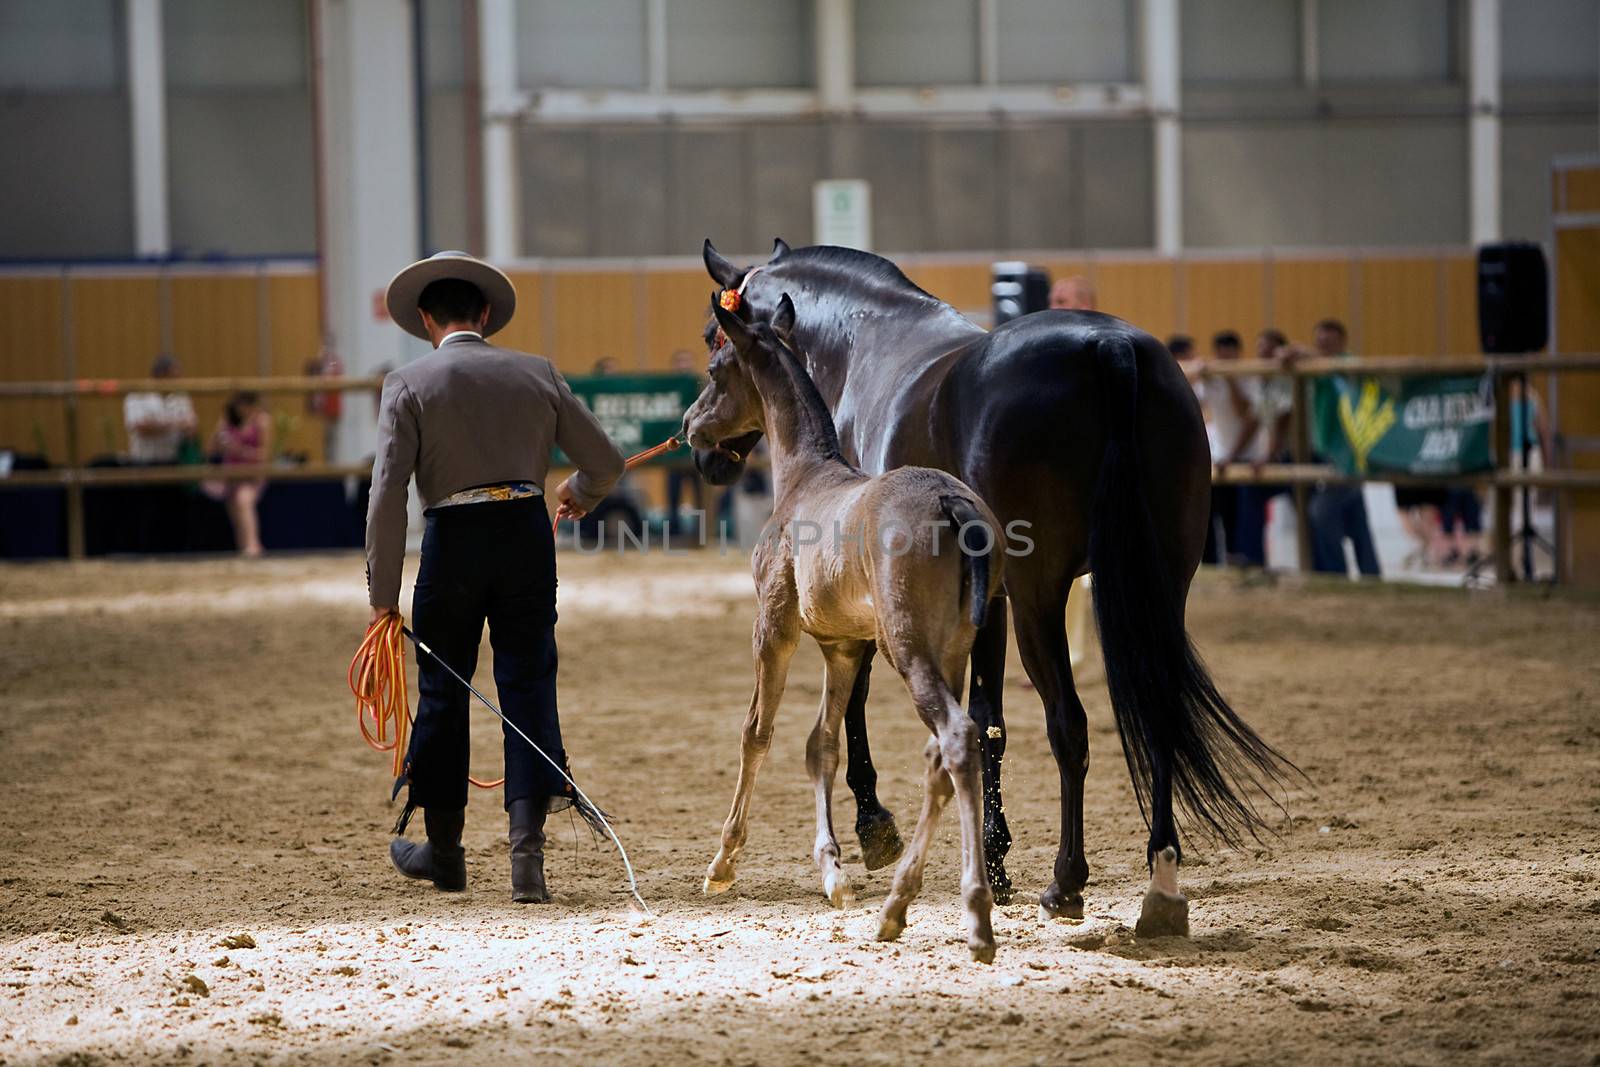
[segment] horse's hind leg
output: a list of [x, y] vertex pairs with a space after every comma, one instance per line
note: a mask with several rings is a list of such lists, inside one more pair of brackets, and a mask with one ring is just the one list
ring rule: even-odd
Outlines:
[[832, 795], [839, 754], [839, 726], [857, 676], [857, 668], [863, 656], [864, 646], [861, 641], [822, 644], [826, 667], [823, 695], [817, 721], [807, 744], [807, 767], [815, 790], [817, 834], [813, 857], [823, 878], [824, 893], [835, 907], [847, 907], [854, 902], [853, 891], [840, 863], [840, 848], [833, 828]]
[[999, 600], [991, 603], [987, 622], [977, 635], [971, 652], [972, 680], [968, 705], [970, 716], [978, 727], [982, 777], [984, 854], [990, 883], [996, 902], [1003, 904], [1011, 900], [1014, 890], [1003, 863], [1013, 841], [1005, 818], [1001, 782], [1001, 767], [1006, 748], [1006, 734], [1002, 701], [1007, 639], [1006, 601]]
[[[1087, 716], [1074, 688], [1064, 626], [1066, 585], [1046, 584], [1039, 595], [1014, 598], [1018, 647], [1026, 670], [1045, 706], [1047, 733], [1058, 768], [1061, 787], [1061, 838], [1051, 884], [1040, 897], [1041, 908], [1048, 917], [1083, 918], [1082, 892], [1089, 876], [1084, 844], [1083, 813], [1084, 784], [1089, 760]], [[1017, 582], [1017, 589], [1041, 588], [1030, 583]]]
[[877, 775], [872, 759], [867, 733], [866, 708], [869, 690], [871, 665], [876, 649], [875, 643], [867, 643], [858, 665], [844, 716], [847, 757], [846, 781], [855, 799], [856, 813], [855, 830], [861, 845], [863, 862], [870, 872], [892, 864], [902, 853], [904, 846], [892, 813], [881, 804], [876, 791]]

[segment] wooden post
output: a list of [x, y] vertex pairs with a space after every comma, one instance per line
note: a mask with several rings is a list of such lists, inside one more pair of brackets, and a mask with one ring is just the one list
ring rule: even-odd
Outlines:
[[86, 554], [84, 502], [84, 488], [82, 482], [76, 475], [81, 466], [78, 435], [79, 429], [79, 400], [76, 393], [66, 395], [65, 404], [66, 449], [68, 466], [75, 476], [65, 487], [67, 510], [67, 550], [68, 558], [75, 561], [84, 559]]
[[[1310, 430], [1310, 406], [1306, 398], [1312, 379], [1296, 375], [1293, 379], [1291, 418], [1292, 458], [1296, 466], [1311, 463]], [[1308, 511], [1312, 489], [1301, 481], [1293, 485], [1293, 497], [1295, 513], [1297, 551], [1301, 573], [1309, 573], [1313, 568], [1311, 528]]]
[[[1492, 550], [1497, 584], [1505, 585], [1515, 581], [1512, 565], [1511, 491], [1496, 480], [1492, 485], [1493, 531]], [[1493, 380], [1494, 403], [1493, 440], [1496, 473], [1508, 469], [1511, 446], [1511, 418], [1508, 379], [1497, 366], [1491, 365], [1489, 372]], [[1523, 492], [1530, 492], [1531, 488], [1524, 487]]]

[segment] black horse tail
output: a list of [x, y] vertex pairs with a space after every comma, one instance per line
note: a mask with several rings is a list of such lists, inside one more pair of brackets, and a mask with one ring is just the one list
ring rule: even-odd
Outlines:
[[[962, 496], [946, 495], [940, 497], [941, 505], [956, 530], [955, 545], [960, 554], [963, 573], [970, 598], [969, 612], [973, 625], [981, 629], [985, 624], [990, 595], [992, 558], [998, 546], [999, 531], [992, 528], [972, 501]], [[982, 551], [978, 551], [968, 531], [974, 528], [988, 533]]]
[[1109, 336], [1099, 340], [1107, 428], [1105, 450], [1094, 498], [1088, 558], [1094, 581], [1093, 598], [1115, 719], [1142, 814], [1150, 824], [1152, 784], [1169, 781], [1179, 803], [1191, 818], [1229, 844], [1238, 844], [1246, 833], [1255, 838], [1265, 824], [1247, 795], [1258, 791], [1267, 794], [1295, 767], [1259, 737], [1232, 709], [1216, 687], [1186, 634], [1183, 617], [1183, 576], [1174, 573], [1161, 547], [1142, 481], [1138, 451], [1138, 370], [1134, 345], [1126, 336]]

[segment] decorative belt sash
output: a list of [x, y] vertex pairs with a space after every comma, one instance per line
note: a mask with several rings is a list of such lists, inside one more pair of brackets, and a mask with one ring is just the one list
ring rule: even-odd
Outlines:
[[431, 506], [429, 510], [445, 507], [523, 499], [533, 497], [542, 497], [544, 493], [542, 486], [532, 482], [518, 481], [470, 488], [455, 493]]

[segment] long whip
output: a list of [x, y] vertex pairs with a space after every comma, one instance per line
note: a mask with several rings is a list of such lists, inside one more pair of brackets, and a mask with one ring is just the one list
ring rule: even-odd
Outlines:
[[632, 897], [647, 915], [654, 915], [639, 892], [635, 873], [622, 843], [602, 811], [587, 795], [561, 764], [556, 761], [519, 727], [505, 716], [501, 710], [402, 623], [399, 631], [411, 640], [419, 652], [430, 656], [502, 722], [519, 736], [538, 754], [555, 769], [572, 788], [577, 798], [576, 805], [586, 821], [602, 829], [616, 847], [625, 868]]

